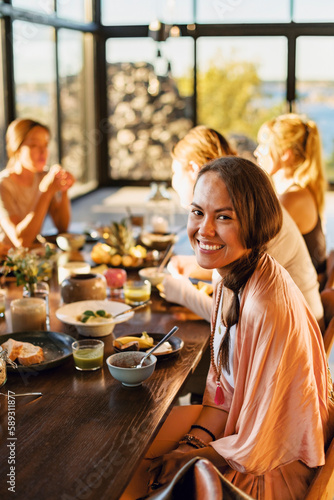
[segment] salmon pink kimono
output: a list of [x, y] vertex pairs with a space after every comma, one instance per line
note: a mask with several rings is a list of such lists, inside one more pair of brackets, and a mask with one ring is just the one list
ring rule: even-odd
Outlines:
[[[220, 380], [224, 395], [224, 402], [219, 406], [214, 402], [216, 390], [216, 373], [211, 363], [203, 402], [204, 406], [214, 406], [229, 413], [224, 434], [210, 444], [227, 462], [229, 466], [223, 473], [232, 482], [254, 498], [260, 500], [273, 500], [303, 499], [317, 467], [324, 464], [324, 442], [328, 438], [329, 414], [327, 363], [320, 330], [301, 293], [287, 272], [269, 254], [264, 254], [252, 276], [248, 281], [241, 295], [239, 321], [237, 325], [233, 358], [234, 389], [222, 375]], [[214, 332], [216, 323], [218, 306], [222, 287], [219, 283], [216, 292], [216, 307], [212, 320]]]

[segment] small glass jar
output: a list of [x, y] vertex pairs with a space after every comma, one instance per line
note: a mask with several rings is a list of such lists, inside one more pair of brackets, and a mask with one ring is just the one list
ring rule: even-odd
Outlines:
[[0, 387], [4, 385], [7, 379], [7, 370], [6, 365], [7, 355], [7, 351], [5, 350], [0, 346]]

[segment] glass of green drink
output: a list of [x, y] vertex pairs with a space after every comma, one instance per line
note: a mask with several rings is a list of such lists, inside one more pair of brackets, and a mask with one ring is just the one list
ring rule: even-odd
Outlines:
[[100, 340], [92, 339], [87, 339], [83, 340], [79, 340], [72, 343], [72, 349], [75, 368], [80, 371], [86, 371], [97, 370], [103, 366], [104, 342]]

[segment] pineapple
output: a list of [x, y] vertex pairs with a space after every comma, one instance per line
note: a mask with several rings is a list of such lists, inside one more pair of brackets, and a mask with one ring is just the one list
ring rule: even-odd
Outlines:
[[135, 246], [135, 241], [133, 235], [132, 229], [127, 226], [125, 219], [119, 223], [117, 222], [113, 222], [110, 228], [109, 234], [106, 243], [111, 246], [115, 250], [115, 254], [124, 255], [128, 255], [131, 248]]
[[135, 245], [132, 229], [127, 224], [125, 220], [119, 222], [113, 222], [110, 228], [104, 228], [103, 236], [106, 243], [98, 243], [93, 247], [91, 255], [92, 259], [95, 263], [101, 264], [103, 263], [112, 265], [113, 267], [117, 267], [121, 265], [125, 267], [131, 267], [141, 265], [146, 255], [146, 249], [140, 245]]

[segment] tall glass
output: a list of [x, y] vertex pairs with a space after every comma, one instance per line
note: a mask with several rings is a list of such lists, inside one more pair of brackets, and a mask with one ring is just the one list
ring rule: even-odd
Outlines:
[[46, 329], [50, 331], [50, 326], [49, 303], [49, 287], [48, 283], [44, 282], [41, 281], [34, 284], [29, 288], [28, 287], [24, 287], [23, 294], [23, 298], [34, 297], [42, 299], [45, 301], [46, 311]]
[[13, 332], [22, 331], [37, 331], [46, 330], [46, 302], [43, 298], [30, 297], [19, 299], [13, 300], [10, 305], [12, 325]]

